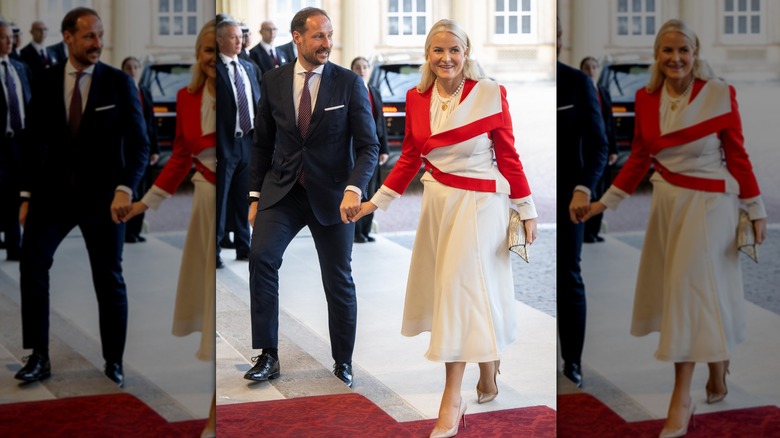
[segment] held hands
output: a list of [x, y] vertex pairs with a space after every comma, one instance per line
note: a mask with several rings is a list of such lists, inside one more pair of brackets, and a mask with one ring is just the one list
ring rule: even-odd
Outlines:
[[755, 233], [755, 242], [758, 244], [764, 243], [762, 242], [766, 240], [766, 219], [757, 219], [753, 220], [753, 224]]
[[121, 190], [116, 190], [110, 207], [112, 220], [116, 224], [127, 220], [125, 218], [132, 208], [131, 201], [131, 195]]
[[581, 219], [582, 223], [586, 221], [592, 217], [602, 213], [607, 209], [606, 205], [599, 201], [596, 201], [589, 205], [589, 211]]
[[354, 215], [351, 219], [352, 222], [356, 222], [363, 217], [376, 211], [378, 207], [370, 201], [361, 203], [360, 210], [355, 216]]
[[584, 217], [588, 212], [590, 208], [590, 195], [580, 190], [575, 190], [572, 196], [572, 199], [569, 206], [570, 219], [574, 224], [584, 222]]
[[123, 222], [127, 222], [132, 218], [146, 211], [149, 207], [141, 201], [136, 202], [132, 203], [130, 211], [126, 214], [122, 220]]
[[345, 190], [343, 199], [340, 206], [341, 220], [345, 224], [356, 221], [355, 216], [361, 212], [360, 198], [358, 194], [350, 190]]

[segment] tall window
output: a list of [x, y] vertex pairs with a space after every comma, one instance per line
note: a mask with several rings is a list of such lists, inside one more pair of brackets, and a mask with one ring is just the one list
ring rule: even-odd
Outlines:
[[290, 30], [290, 26], [292, 19], [298, 11], [306, 7], [311, 7], [322, 8], [322, 0], [275, 0], [275, 12], [272, 14], [274, 22], [278, 28], [276, 38], [273, 45], [281, 45], [289, 42], [292, 38]]
[[427, 33], [427, 4], [426, 0], [388, 0], [388, 12], [387, 16], [388, 22], [388, 35], [393, 36], [405, 36], [420, 35], [425, 36]]
[[199, 15], [198, 0], [158, 0], [157, 17], [158, 22], [157, 35], [163, 37], [188, 37], [197, 36], [199, 29], [198, 17]]
[[636, 37], [647, 36], [654, 36], [657, 30], [656, 25], [657, 12], [656, 7], [656, 0], [618, 0], [616, 13], [617, 23], [617, 36], [632, 36]]
[[[46, 0], [45, 3], [38, 1], [38, 7], [41, 11], [40, 18], [46, 23], [49, 30], [47, 38], [44, 43], [47, 45], [54, 44], [62, 41], [62, 36], [60, 32], [61, 24], [62, 20], [68, 11], [77, 7], [86, 7], [93, 8], [92, 1], [88, 0]], [[26, 28], [21, 31], [25, 32]]]
[[518, 44], [519, 43], [538, 43], [538, 38], [537, 19], [539, 12], [537, 4], [537, 0], [493, 0], [493, 23], [494, 27], [492, 40], [496, 43]]
[[722, 32], [726, 35], [757, 35], [762, 33], [761, 18], [761, 0], [724, 0], [723, 21], [724, 27]]

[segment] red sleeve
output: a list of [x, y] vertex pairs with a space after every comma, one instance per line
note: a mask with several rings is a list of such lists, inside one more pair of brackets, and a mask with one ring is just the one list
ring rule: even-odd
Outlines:
[[[184, 126], [187, 120], [193, 117], [200, 117], [200, 111], [201, 103], [199, 98], [193, 98], [186, 89], [186, 87], [178, 92], [176, 109], [177, 113], [176, 128], [172, 149], [172, 155], [157, 178], [154, 184], [164, 190], [169, 194], [173, 194], [188, 174], [192, 166], [192, 154], [189, 142], [185, 140], [184, 131]], [[189, 125], [200, 126], [200, 123], [191, 123]]]
[[506, 98], [506, 89], [501, 85], [501, 97], [503, 126], [490, 132], [493, 143], [498, 168], [501, 173], [508, 181], [510, 185], [510, 199], [519, 199], [531, 195], [531, 191], [517, 151], [515, 147], [515, 141], [511, 116], [509, 110], [508, 102]]
[[406, 100], [407, 104], [406, 108], [405, 129], [401, 155], [384, 182], [385, 186], [400, 194], [404, 192], [413, 179], [418, 173], [422, 164], [421, 151], [422, 144], [416, 144], [412, 129], [415, 113], [419, 113], [419, 111], [430, 111], [426, 105], [422, 105], [416, 88], [412, 88], [407, 93]]
[[[645, 99], [642, 99], [646, 92], [643, 88], [636, 93], [635, 106], [635, 118], [634, 131], [630, 156], [614, 180], [612, 184], [627, 193], [632, 194], [649, 170], [651, 163], [651, 158], [647, 146], [642, 138], [640, 126], [644, 120], [641, 115], [641, 112], [644, 108]], [[658, 110], [657, 108], [651, 110]]]
[[740, 192], [739, 197], [744, 199], [754, 197], [760, 195], [760, 190], [750, 162], [749, 157], [744, 147], [744, 140], [735, 89], [729, 85], [733, 120], [730, 126], [724, 129], [720, 133], [720, 138], [723, 146], [726, 164], [729, 173], [738, 181], [740, 188]]

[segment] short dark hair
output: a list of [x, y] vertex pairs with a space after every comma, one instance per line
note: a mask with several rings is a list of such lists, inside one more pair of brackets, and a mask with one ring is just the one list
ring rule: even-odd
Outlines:
[[100, 20], [100, 18], [96, 11], [92, 9], [84, 7], [78, 7], [69, 11], [65, 16], [62, 21], [61, 26], [61, 33], [67, 32], [66, 31], [74, 35], [77, 30], [77, 23], [78, 19], [84, 16], [88, 15], [92, 15], [96, 17]]
[[297, 32], [301, 34], [305, 33], [306, 29], [306, 22], [309, 17], [319, 15], [323, 15], [330, 21], [329, 17], [325, 11], [321, 9], [312, 7], [309, 7], [302, 9], [296, 13], [291, 22], [291, 32]]

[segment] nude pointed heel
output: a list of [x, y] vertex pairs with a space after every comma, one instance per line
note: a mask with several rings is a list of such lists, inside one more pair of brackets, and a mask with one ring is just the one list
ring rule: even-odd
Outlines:
[[497, 374], [500, 374], [500, 359], [493, 362], [495, 366], [494, 373], [494, 383], [496, 387], [496, 393], [486, 393], [481, 391], [479, 387], [479, 382], [476, 387], [478, 398], [478, 403], [481, 404], [489, 402], [495, 399], [498, 394], [497, 379]]

